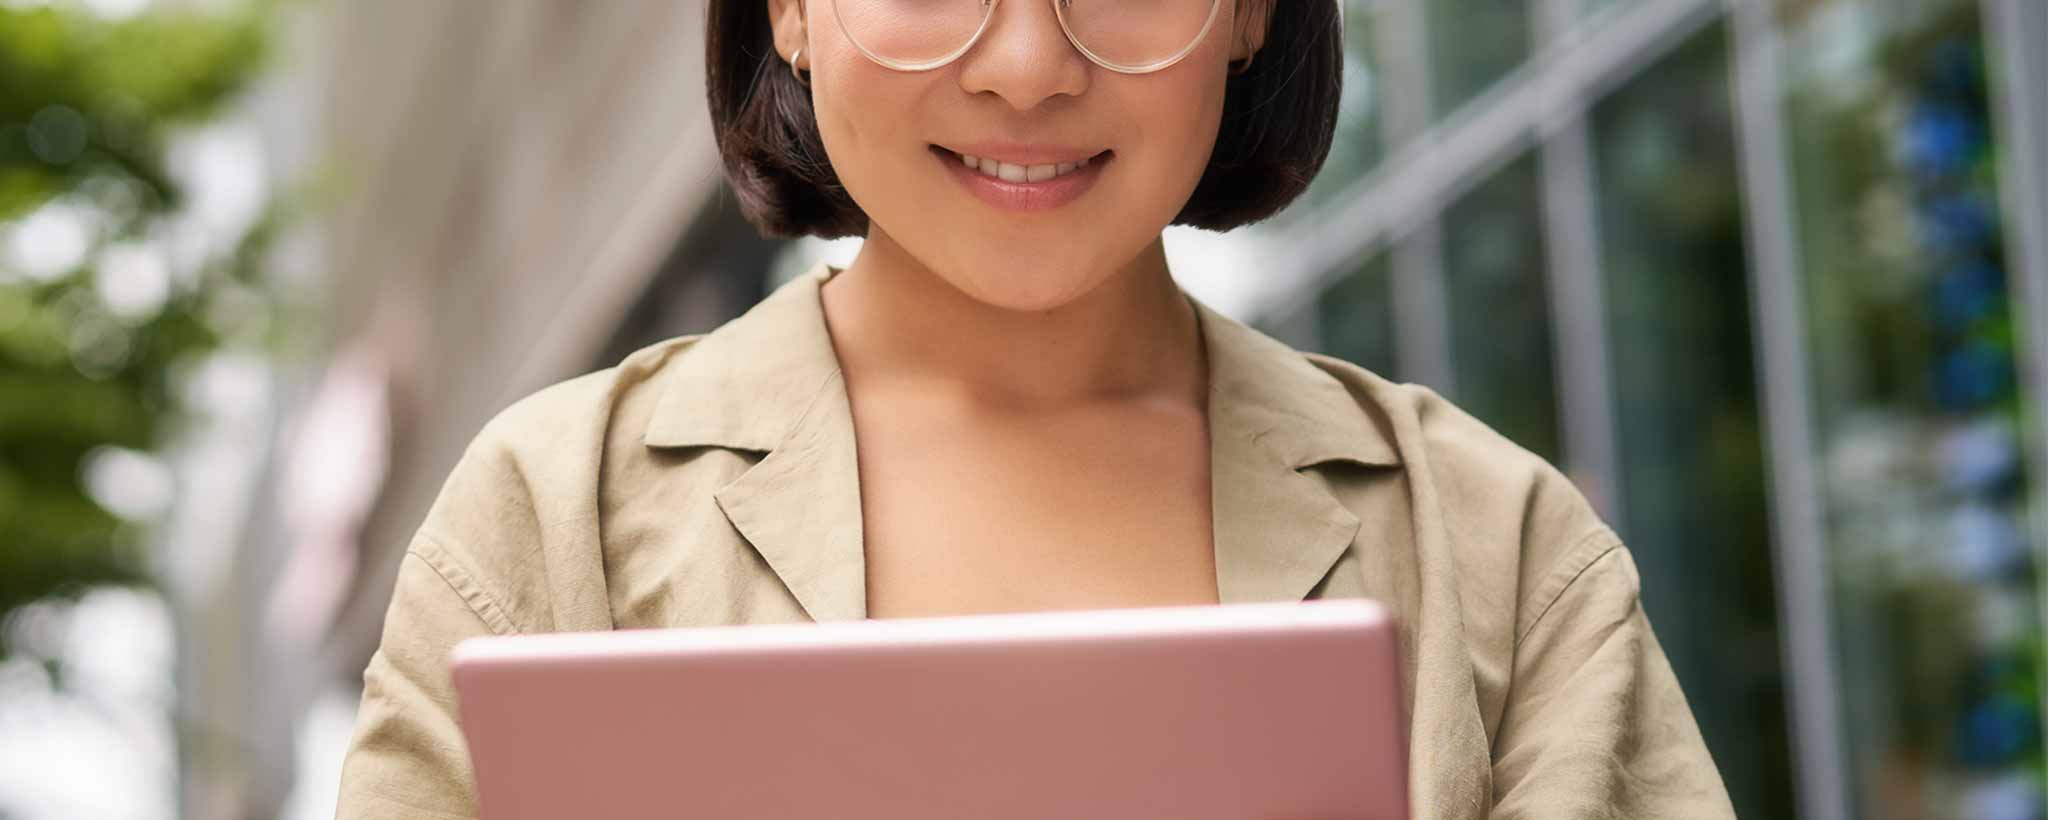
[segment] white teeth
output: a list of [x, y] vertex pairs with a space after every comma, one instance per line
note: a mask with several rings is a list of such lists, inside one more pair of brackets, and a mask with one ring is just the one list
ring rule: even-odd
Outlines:
[[1028, 166], [1000, 162], [990, 158], [959, 154], [962, 164], [989, 176], [1016, 183], [1045, 181], [1086, 167], [1091, 163], [1089, 158], [1067, 163], [1034, 165]]

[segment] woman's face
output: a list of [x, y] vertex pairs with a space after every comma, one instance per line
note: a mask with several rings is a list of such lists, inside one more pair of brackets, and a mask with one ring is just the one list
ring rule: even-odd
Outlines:
[[[873, 222], [869, 241], [882, 237], [967, 295], [988, 304], [1019, 310], [1048, 310], [1085, 294], [1132, 262], [1180, 212], [1204, 172], [1217, 137], [1230, 61], [1243, 58], [1263, 41], [1267, 3], [1223, 0], [1215, 22], [1187, 58], [1156, 73], [1128, 75], [1097, 66], [1067, 40], [1049, 0], [1001, 0], [976, 46], [945, 67], [921, 72], [894, 71], [870, 60], [845, 36], [834, 0], [768, 0], [783, 57], [803, 48], [799, 64], [810, 71], [815, 112], [823, 143], [840, 181]], [[966, 166], [962, 153], [1009, 164], [1012, 179], [1023, 169], [1023, 185], [990, 178]], [[1039, 175], [1086, 158], [1089, 164], [1036, 184]]]

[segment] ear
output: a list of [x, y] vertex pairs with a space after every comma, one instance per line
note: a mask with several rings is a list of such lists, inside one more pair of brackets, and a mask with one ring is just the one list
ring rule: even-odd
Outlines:
[[1240, 61], [1248, 58], [1262, 48], [1268, 31], [1275, 0], [1231, 0], [1236, 4], [1235, 27], [1233, 32], [1230, 60]]
[[[769, 21], [772, 28], [775, 49], [785, 61], [807, 44], [807, 17], [804, 7], [805, 0], [765, 0], [768, 6]], [[808, 63], [808, 55], [803, 60]]]

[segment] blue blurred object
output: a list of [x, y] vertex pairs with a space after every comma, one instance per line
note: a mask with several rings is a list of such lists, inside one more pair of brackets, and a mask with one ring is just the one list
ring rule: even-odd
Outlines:
[[1929, 251], [1939, 255], [1962, 256], [1981, 251], [1995, 236], [1997, 215], [1994, 209], [1978, 197], [1968, 194], [1947, 194], [1923, 200], [1920, 212], [1921, 236]]
[[[2006, 325], [2013, 320], [2012, 299], [2007, 287], [2001, 223], [1989, 135], [1990, 118], [1981, 49], [1974, 36], [1952, 36], [1932, 44], [1916, 67], [1906, 119], [1892, 154], [1908, 187], [1927, 277], [1927, 319], [1932, 336], [1934, 404], [1949, 417], [1933, 451], [1943, 489], [1953, 494], [1942, 530], [1946, 538], [1941, 554], [1950, 573], [1970, 591], [1974, 605], [2032, 584], [2034, 555], [2024, 523], [2025, 508], [2010, 503], [2023, 481], [2019, 437], [2000, 411], [2020, 400], [2017, 365]], [[1948, 815], [1991, 820], [2037, 820], [2043, 813], [2038, 776], [2042, 721], [2027, 643], [2003, 632], [1997, 623], [1977, 623], [1975, 633], [1954, 636], [1977, 647], [1959, 709], [1949, 754], [1960, 768], [1975, 771]]]
[[1934, 284], [1933, 315], [1938, 328], [1947, 334], [1962, 335], [1976, 322], [1992, 314], [2004, 304], [2004, 271], [1997, 265], [1981, 261], [1975, 261], [1952, 269], [1936, 277]]
[[1986, 698], [1967, 711], [1961, 722], [1957, 752], [1959, 763], [1972, 768], [1989, 768], [2010, 765], [2031, 746], [2041, 730], [2032, 703], [2000, 692]]
[[2007, 514], [1981, 503], [1967, 503], [1950, 512], [1946, 528], [1949, 543], [1946, 555], [1950, 570], [1956, 577], [1974, 583], [1993, 583], [2025, 568], [2028, 558], [2028, 542], [2025, 535]]
[[1954, 412], [1966, 412], [1983, 408], [2011, 389], [2013, 364], [2005, 351], [1980, 342], [1973, 341], [1959, 345], [1941, 357], [1937, 364], [1935, 401], [1942, 409]]
[[1955, 106], [1935, 101], [1922, 101], [1914, 105], [1907, 119], [1902, 138], [1903, 160], [1909, 171], [1923, 177], [1953, 176], [1968, 168], [1970, 160], [1985, 145], [1986, 133], [1983, 124], [1967, 112]]
[[1993, 494], [2018, 472], [2021, 465], [2020, 444], [2014, 431], [2001, 419], [1993, 418], [1978, 421], [1948, 433], [1938, 440], [1934, 452], [1943, 489], [1960, 494]]

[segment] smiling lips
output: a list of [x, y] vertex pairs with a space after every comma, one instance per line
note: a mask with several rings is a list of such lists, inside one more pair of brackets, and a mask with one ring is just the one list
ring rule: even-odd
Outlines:
[[1092, 152], [1084, 150], [990, 143], [967, 146], [960, 149], [934, 144], [932, 149], [951, 156], [967, 168], [976, 170], [990, 177], [1013, 183], [1037, 183], [1057, 178], [1086, 167], [1109, 154], [1107, 150]]
[[1003, 210], [1018, 211], [1042, 211], [1058, 208], [1077, 199], [1091, 189], [1115, 154], [1109, 149], [1091, 153], [1084, 150], [993, 143], [968, 146], [961, 151], [935, 144], [929, 147], [935, 157], [945, 164], [953, 177], [983, 202]]
[[979, 157], [969, 154], [959, 154], [964, 166], [977, 169], [982, 174], [1014, 183], [1046, 181], [1072, 172], [1089, 164], [1090, 158], [1085, 157], [1077, 161], [1052, 164], [1024, 165], [1000, 162], [992, 158]]

